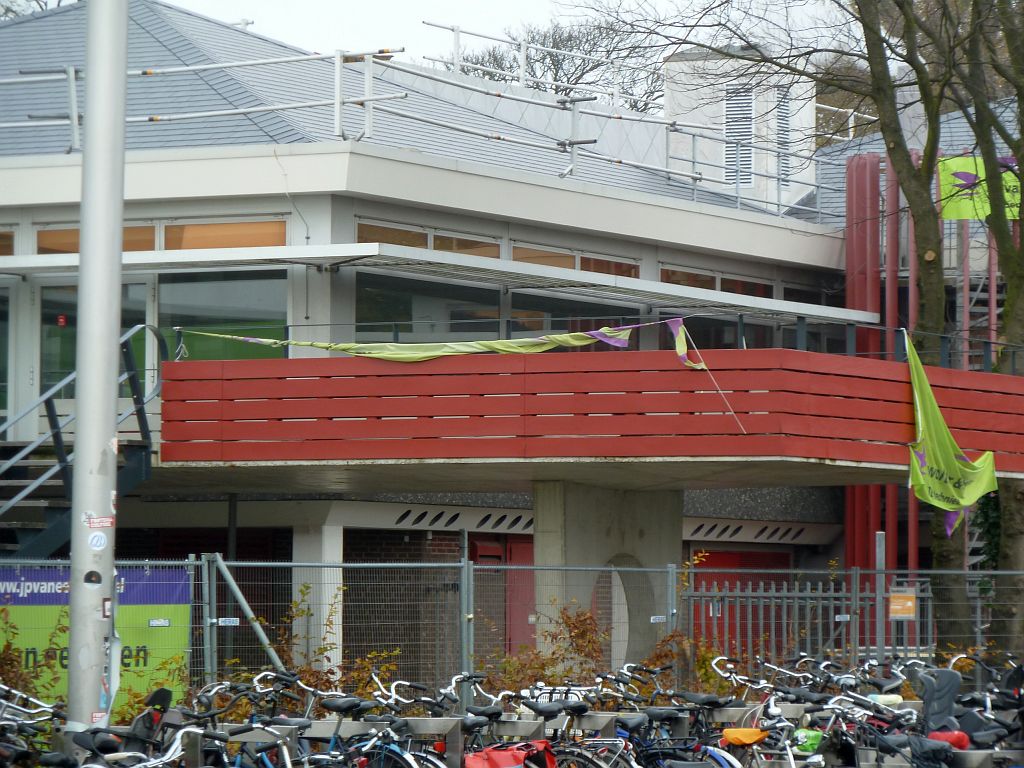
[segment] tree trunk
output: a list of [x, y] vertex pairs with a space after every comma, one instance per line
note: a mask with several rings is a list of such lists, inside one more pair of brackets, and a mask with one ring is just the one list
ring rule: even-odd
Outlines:
[[1001, 534], [999, 552], [999, 571], [1017, 571], [1015, 575], [998, 575], [995, 580], [995, 593], [992, 598], [992, 620], [988, 636], [994, 643], [996, 648], [1020, 654], [1024, 651], [1024, 603], [1021, 598], [1024, 593], [1024, 576], [1018, 572], [1024, 571], [1024, 481], [1003, 479], [999, 484]]
[[945, 511], [933, 507], [930, 529], [931, 534], [932, 568], [936, 570], [955, 571], [959, 573], [929, 573], [934, 599], [934, 611], [936, 626], [936, 655], [946, 654], [971, 647], [975, 643], [974, 618], [972, 607], [968, 599], [964, 569], [963, 528], [958, 528], [951, 537], [947, 538], [945, 530]]

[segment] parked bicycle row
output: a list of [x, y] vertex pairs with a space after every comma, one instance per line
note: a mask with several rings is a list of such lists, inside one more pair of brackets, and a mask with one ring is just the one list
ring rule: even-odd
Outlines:
[[[959, 657], [956, 666], [973, 665], [984, 682], [977, 691], [961, 693], [965, 681], [960, 672], [903, 659], [867, 660], [847, 670], [828, 660], [802, 656], [779, 663], [756, 659], [758, 675], [742, 674], [737, 660], [718, 656], [710, 667], [733, 688], [727, 696], [671, 688], [672, 668], [627, 664], [590, 682], [537, 683], [521, 691], [490, 691], [484, 674], [461, 673], [438, 691], [410, 681], [384, 682], [375, 670], [371, 675], [373, 695], [365, 698], [316, 688], [290, 673], [263, 672], [248, 682], [225, 681], [205, 686], [187, 702], [172, 706], [170, 690], [156, 689], [129, 726], [93, 729], [68, 735], [79, 759], [47, 751], [46, 738], [62, 734], [63, 708], [0, 685], [0, 768], [99, 766], [103, 768], [154, 768], [167, 765], [201, 765], [213, 768], [573, 768], [691, 768], [697, 762], [720, 768], [768, 765], [790, 768], [859, 765], [895, 756], [919, 768], [935, 768], [963, 754], [1015, 760], [1021, 729], [1021, 667], [1009, 658], [997, 664], [980, 657]], [[921, 703], [904, 701], [903, 694], [917, 688]]]

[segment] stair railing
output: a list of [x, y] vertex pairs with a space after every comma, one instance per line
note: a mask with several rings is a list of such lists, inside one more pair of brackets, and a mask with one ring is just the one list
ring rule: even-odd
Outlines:
[[[64, 431], [76, 418], [75, 412], [60, 419], [55, 402], [60, 391], [76, 379], [77, 373], [72, 372], [45, 392], [16, 415], [0, 425], [0, 435], [6, 436], [14, 425], [23, 419], [31, 417], [38, 418], [38, 409], [42, 406], [46, 414], [49, 429], [0, 465], [0, 477], [42, 445], [52, 440], [56, 456], [54, 465], [42, 473], [31, 483], [0, 507], [0, 516], [26, 498], [48, 479], [60, 473], [66, 497], [71, 499], [73, 454], [66, 451]], [[149, 331], [157, 341], [160, 363], [170, 358], [166, 340], [155, 326], [140, 324], [131, 328], [120, 337], [123, 370], [118, 379], [118, 388], [127, 381], [132, 403], [131, 407], [119, 414], [116, 425], [122, 424], [134, 415], [140, 435], [148, 450], [153, 447], [152, 434], [145, 409], [145, 405], [160, 394], [162, 383], [158, 370], [156, 382], [149, 392], [144, 392], [131, 341], [136, 334]]]

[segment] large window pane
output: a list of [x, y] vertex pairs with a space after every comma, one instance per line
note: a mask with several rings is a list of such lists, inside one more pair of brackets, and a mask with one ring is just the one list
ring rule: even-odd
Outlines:
[[693, 272], [685, 270], [663, 267], [661, 270], [661, 281], [673, 284], [711, 290], [715, 290], [716, 286], [716, 279], [714, 275]]
[[424, 231], [414, 230], [363, 223], [359, 223], [357, 227], [357, 243], [386, 243], [411, 247], [428, 248], [428, 234]]
[[[626, 308], [516, 292], [512, 294], [511, 336], [518, 338], [554, 333], [590, 331], [606, 326], [616, 326], [636, 322], [636, 311]], [[609, 351], [617, 348], [600, 343], [579, 349], [583, 351]], [[637, 349], [638, 333], [631, 335], [630, 348]]]
[[[43, 286], [41, 293], [41, 392], [45, 391], [75, 370], [76, 362], [76, 344], [78, 317], [78, 286], [66, 286]], [[121, 286], [121, 332], [146, 321], [146, 285], [135, 283]], [[139, 333], [134, 339], [133, 350], [140, 370], [145, 366], [145, 334]], [[74, 396], [73, 384], [64, 388], [58, 396], [70, 398]]]
[[282, 219], [274, 221], [245, 221], [214, 223], [184, 224], [166, 225], [164, 231], [165, 248], [169, 250], [247, 247], [286, 246], [286, 224]]
[[772, 284], [749, 280], [723, 277], [721, 280], [720, 287], [722, 291], [757, 297], [768, 298], [772, 298], [774, 293], [774, 288]]
[[521, 246], [513, 246], [512, 260], [524, 262], [571, 269], [575, 268], [575, 256], [571, 254]]
[[432, 342], [456, 339], [463, 340], [498, 339], [498, 291], [447, 283], [414, 280], [361, 272], [357, 276], [356, 307], [358, 341]]
[[639, 276], [639, 266], [635, 263], [618, 261], [587, 256], [580, 256], [580, 270], [634, 278]]
[[[744, 322], [744, 342], [738, 339], [738, 325], [735, 319], [721, 319], [705, 317], [692, 317], [685, 320], [685, 327], [696, 349], [744, 348], [767, 348], [773, 346], [773, 328], [748, 321]], [[671, 349], [673, 343], [668, 329], [663, 326], [661, 344], [663, 348]]]
[[[64, 228], [62, 229], [45, 229], [37, 231], [37, 253], [41, 254], [62, 253], [80, 253], [80, 232], [78, 228]], [[123, 228], [123, 252], [155, 250], [155, 228], [151, 226], [128, 226]]]
[[[286, 273], [281, 270], [261, 270], [205, 273], [171, 273], [159, 277], [159, 325], [173, 353], [175, 342], [174, 327], [224, 334], [277, 339], [287, 339], [287, 292]], [[287, 357], [287, 350], [257, 344], [198, 336], [186, 335], [184, 339], [191, 359], [246, 359]]]
[[492, 258], [500, 258], [500, 248], [499, 243], [475, 240], [468, 238], [444, 235], [434, 235], [434, 250], [448, 251]]
[[9, 256], [14, 254], [14, 233], [10, 231], [0, 231], [0, 256]]

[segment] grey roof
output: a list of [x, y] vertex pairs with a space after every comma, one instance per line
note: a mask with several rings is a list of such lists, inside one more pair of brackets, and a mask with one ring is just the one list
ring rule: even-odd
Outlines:
[[[231, 109], [333, 98], [334, 63], [311, 61], [128, 79], [128, 116]], [[292, 56], [307, 52], [157, 0], [129, 0], [129, 70]], [[127, 149], [334, 141], [333, 108], [323, 107], [254, 114], [128, 125]], [[376, 110], [372, 143], [548, 175], [560, 174], [569, 165], [569, 155], [478, 137]], [[86, 0], [76, 3], [0, 24], [0, 78], [17, 77], [20, 69], [85, 65]], [[389, 76], [381, 71], [374, 81], [374, 94], [408, 92], [408, 98], [381, 105], [494, 134], [541, 142], [567, 138], [553, 130], [539, 132], [536, 121], [519, 121], [469, 107], [425, 86], [417, 88], [415, 78]], [[675, 198], [735, 207], [735, 198], [665, 174], [598, 160], [582, 149], [574, 179]], [[28, 114], [67, 113], [65, 82], [50, 83], [0, 87], [0, 122], [25, 120]], [[67, 152], [70, 143], [68, 126], [0, 128], [0, 156]], [[363, 93], [364, 75], [361, 62], [345, 66], [344, 92], [349, 98]], [[344, 109], [344, 124], [347, 137], [359, 136], [363, 126], [363, 111], [356, 105]], [[88, 116], [84, 83], [78, 83], [80, 111]], [[541, 106], [526, 105], [527, 109], [546, 110]], [[746, 210], [762, 210], [744, 203]]]

